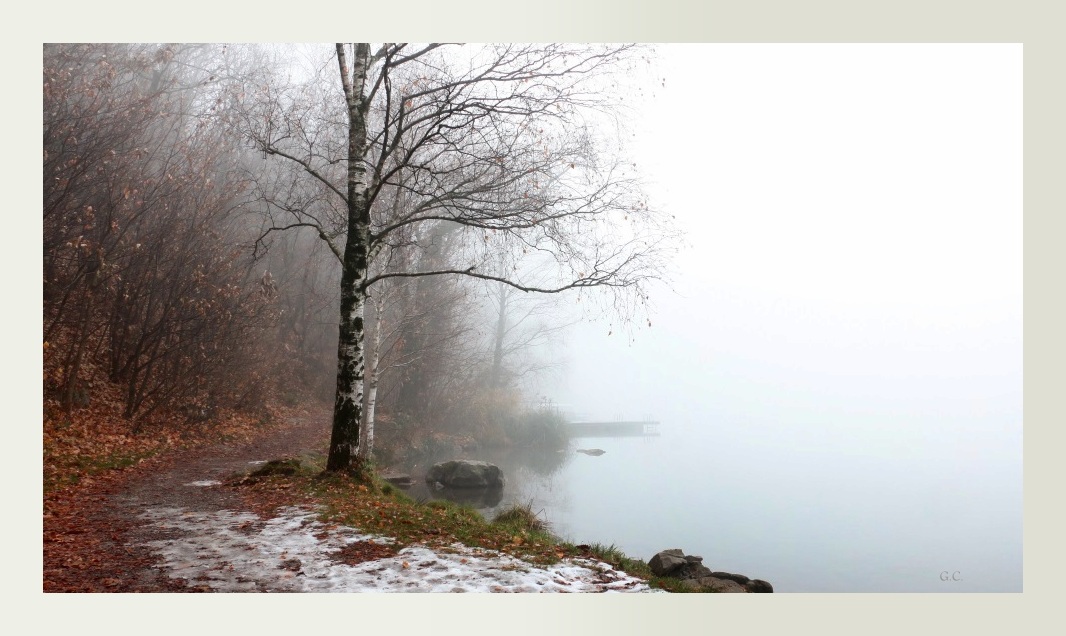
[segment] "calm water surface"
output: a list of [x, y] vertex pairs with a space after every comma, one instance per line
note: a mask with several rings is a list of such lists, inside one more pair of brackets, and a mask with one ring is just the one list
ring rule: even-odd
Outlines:
[[[996, 430], [971, 421], [956, 429], [943, 422], [934, 430], [886, 425], [885, 443], [850, 442], [847, 427], [821, 423], [818, 436], [770, 424], [763, 426], [756, 420], [704, 425], [697, 436], [670, 434], [677, 426], [663, 420], [659, 438], [577, 438], [568, 452], [549, 455], [526, 455], [521, 452], [483, 451], [468, 456], [497, 463], [505, 472], [508, 484], [498, 498], [472, 502], [488, 517], [511, 502], [528, 503], [549, 521], [555, 533], [575, 543], [615, 544], [627, 554], [647, 560], [660, 549], [675, 548], [703, 556], [708, 567], [769, 580], [779, 592], [898, 592], [1021, 591], [1021, 448], [1019, 436], [1004, 431], [995, 453], [984, 450]], [[424, 498], [439, 496], [418, 483], [409, 493]], [[597, 457], [576, 453], [576, 448], [601, 448], [607, 453]], [[975, 435], [983, 437], [980, 445], [966, 443]], [[424, 467], [412, 466], [412, 472], [421, 475]]]

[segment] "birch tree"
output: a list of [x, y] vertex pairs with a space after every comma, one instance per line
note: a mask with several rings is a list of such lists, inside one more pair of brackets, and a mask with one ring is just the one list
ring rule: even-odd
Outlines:
[[[275, 160], [272, 177], [260, 179], [269, 218], [259, 242], [266, 246], [275, 232], [296, 229], [314, 232], [334, 253], [341, 267], [337, 382], [327, 471], [358, 469], [360, 428], [364, 422], [365, 308], [372, 286], [386, 280], [415, 277], [465, 276], [500, 283], [525, 293], [556, 293], [600, 288], [609, 307], [626, 315], [646, 300], [645, 283], [659, 276], [664, 251], [671, 247], [671, 229], [649, 208], [632, 166], [618, 156], [608, 89], [638, 51], [629, 46], [380, 44], [337, 44], [332, 52], [333, 80], [321, 64], [313, 81], [292, 90], [268, 86], [251, 87], [239, 96], [245, 103], [245, 131], [259, 150]], [[419, 249], [419, 238], [444, 232], [454, 244], [446, 262], [382, 258], [394, 249]]]

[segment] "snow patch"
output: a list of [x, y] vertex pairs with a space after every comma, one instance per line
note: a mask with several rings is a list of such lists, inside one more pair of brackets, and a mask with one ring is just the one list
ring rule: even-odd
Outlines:
[[215, 480], [203, 480], [199, 481], [190, 482], [183, 485], [193, 487], [208, 487], [217, 485], [221, 485], [222, 482]]
[[353, 528], [323, 524], [307, 509], [286, 508], [276, 517], [265, 521], [250, 512], [195, 512], [181, 507], [151, 508], [141, 515], [145, 521], [160, 528], [181, 531], [182, 537], [145, 543], [160, 556], [170, 576], [206, 585], [219, 592], [271, 591], [292, 592], [651, 592], [646, 582], [616, 570], [608, 564], [587, 559], [568, 559], [544, 568], [495, 551], [473, 549], [457, 544], [445, 553], [418, 544], [400, 550], [395, 556], [349, 565], [335, 561], [332, 554], [351, 543], [361, 541], [389, 544], [394, 539], [362, 533]]

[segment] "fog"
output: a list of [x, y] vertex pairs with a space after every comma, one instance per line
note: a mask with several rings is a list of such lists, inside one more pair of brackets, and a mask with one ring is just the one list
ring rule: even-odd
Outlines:
[[[110, 379], [126, 383], [125, 418], [141, 418], [166, 405], [181, 409], [340, 397], [334, 431], [377, 431], [358, 445], [380, 467], [420, 474], [430, 462], [462, 453], [502, 464], [509, 486], [475, 505], [487, 513], [513, 503], [533, 506], [563, 539], [612, 545], [639, 559], [671, 547], [702, 556], [710, 567], [769, 580], [777, 591], [1021, 591], [1022, 540], [1022, 83], [1021, 45], [662, 45], [645, 57], [642, 47], [433, 47], [376, 67], [362, 44], [350, 52], [409, 98], [359, 96], [363, 115], [346, 108], [344, 46], [46, 45], [45, 50], [45, 397], [68, 409], [89, 403], [87, 375], [110, 365]], [[660, 435], [570, 440], [558, 414], [523, 409], [555, 404], [574, 420], [656, 420]], [[342, 196], [352, 160], [373, 168], [366, 198]], [[367, 310], [340, 316], [341, 267], [354, 275], [353, 293]], [[348, 442], [331, 444], [330, 470], [354, 465]], [[347, 133], [371, 122], [367, 145]], [[419, 497], [446, 496], [420, 483]], [[354, 405], [365, 387], [365, 418]]]
[[[658, 47], [662, 81], [633, 124], [638, 159], [653, 201], [674, 216], [688, 236], [671, 281], [652, 291], [651, 328], [637, 315], [629, 332], [607, 322], [587, 322], [569, 332], [565, 371], [544, 393], [567, 410], [592, 418], [660, 420], [662, 438], [614, 448], [641, 463], [636, 480], [657, 493], [623, 505], [651, 505], [630, 521], [663, 527], [661, 545], [625, 545], [627, 531], [600, 527], [602, 537], [639, 552], [676, 547], [761, 570], [750, 572], [793, 591], [1021, 591], [1022, 506], [1022, 200], [1021, 47], [1016, 45], [675, 45]], [[688, 502], [656, 510], [665, 490]], [[955, 582], [939, 580], [943, 571], [960, 572]]]

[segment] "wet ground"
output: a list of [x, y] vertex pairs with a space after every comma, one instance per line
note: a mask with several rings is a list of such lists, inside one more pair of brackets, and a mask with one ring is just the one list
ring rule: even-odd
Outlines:
[[224, 481], [269, 459], [325, 450], [328, 442], [328, 412], [310, 412], [247, 444], [231, 444], [182, 452], [147, 467], [139, 467], [85, 489], [60, 514], [47, 518], [44, 591], [166, 592], [171, 591], [236, 592], [571, 592], [648, 591], [647, 584], [597, 561], [574, 559], [548, 567], [535, 566], [499, 553], [456, 546], [446, 551], [435, 551], [422, 546], [394, 547], [391, 539], [317, 521], [312, 503], [275, 509], [266, 495], [261, 502]]

